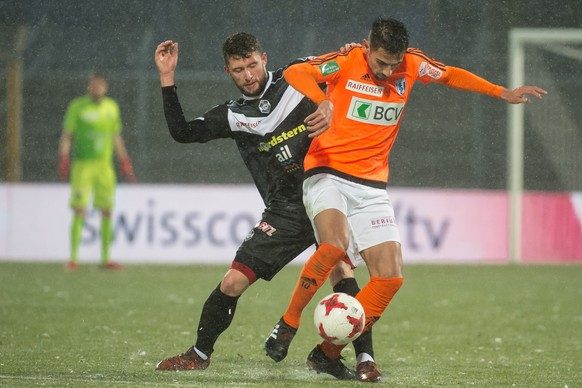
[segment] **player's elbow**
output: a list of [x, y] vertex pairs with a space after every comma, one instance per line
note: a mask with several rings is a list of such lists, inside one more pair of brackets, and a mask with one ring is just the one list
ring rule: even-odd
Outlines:
[[305, 76], [306, 77], [314, 78], [311, 71], [312, 67], [309, 63], [299, 63], [289, 66], [283, 73], [284, 77], [288, 83], [292, 84], [296, 82], [301, 82], [301, 80], [305, 80]]
[[297, 71], [296, 66], [292, 66], [294, 65], [291, 66], [284, 70], [283, 75], [285, 79], [288, 83], [291, 83], [297, 76], [299, 72]]
[[181, 129], [175, 129], [169, 128], [170, 130], [169, 131], [171, 136], [176, 142], [183, 143], [189, 143], [189, 137], [187, 132]]

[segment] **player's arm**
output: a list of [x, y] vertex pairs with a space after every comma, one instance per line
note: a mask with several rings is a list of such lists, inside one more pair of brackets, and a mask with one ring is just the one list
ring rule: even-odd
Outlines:
[[58, 175], [62, 180], [66, 180], [68, 177], [70, 169], [70, 153], [72, 141], [72, 132], [65, 129], [62, 133], [59, 141], [58, 160]]
[[195, 132], [190, 130], [183, 113], [181, 105], [178, 98], [175, 83], [174, 75], [177, 64], [179, 51], [179, 46], [177, 42], [168, 40], [159, 44], [155, 51], [155, 60], [156, 66], [159, 72], [165, 118], [171, 135], [178, 142], [185, 143], [197, 141], [192, 136]]
[[67, 157], [70, 153], [71, 146], [72, 142], [72, 132], [67, 130], [63, 130], [59, 143], [59, 155], [67, 155]]
[[324, 80], [319, 79], [319, 73], [316, 67], [307, 62], [300, 63], [294, 64], [286, 69], [283, 74], [285, 79], [290, 85], [315, 103], [319, 105], [320, 103], [328, 98], [318, 85]]
[[509, 103], [515, 104], [524, 103], [529, 103], [530, 101], [528, 95], [536, 97], [537, 99], [541, 99], [543, 95], [547, 95], [547, 91], [536, 86], [522, 86], [510, 90], [506, 89], [501, 93], [500, 98], [504, 100]]
[[169, 132], [174, 140], [181, 143], [204, 143], [214, 139], [231, 137], [232, 134], [229, 128], [229, 124], [227, 119], [228, 113], [225, 105], [218, 105], [208, 111], [202, 116], [190, 121], [186, 120], [184, 113], [177, 94], [177, 87], [172, 86], [162, 88], [162, 93], [164, 112]]
[[130, 183], [136, 183], [137, 181], [130, 158], [126, 149], [124, 141], [120, 133], [116, 133], [114, 136], [114, 148], [120, 164], [120, 169], [123, 175], [127, 178]]
[[312, 57], [309, 62], [299, 63], [291, 66], [285, 70], [284, 76], [288, 83], [297, 90], [318, 105], [316, 111], [304, 120], [308, 131], [310, 131], [309, 137], [315, 137], [321, 134], [330, 127], [333, 115], [333, 103], [321, 89], [318, 84], [327, 83], [328, 87], [337, 83], [340, 78], [341, 69], [349, 65], [349, 53], [355, 48], [362, 46], [355, 43], [349, 43], [340, 48], [340, 51], [330, 53], [317, 57]]
[[536, 86], [522, 86], [518, 88], [510, 90], [498, 85], [492, 83], [466, 70], [457, 67], [447, 66], [445, 75], [439, 82], [447, 86], [458, 89], [484, 94], [496, 98], [502, 99], [507, 102], [516, 104], [530, 102], [526, 95], [531, 95], [540, 98], [548, 92]]
[[58, 174], [61, 180], [67, 180], [69, 175], [71, 164], [71, 154], [74, 136], [74, 131], [77, 125], [79, 110], [78, 98], [69, 103], [65, 113], [62, 133], [59, 141], [58, 160]]
[[306, 61], [305, 63], [294, 64], [285, 70], [284, 75], [287, 82], [294, 88], [317, 104], [319, 106], [314, 113], [306, 117], [305, 122], [307, 126], [307, 130], [310, 131], [309, 137], [314, 137], [319, 135], [329, 128], [333, 114], [333, 104], [319, 86], [319, 82], [325, 81], [321, 77], [316, 67]]
[[155, 62], [159, 72], [161, 85], [163, 87], [175, 85], [174, 74], [177, 65], [179, 50], [179, 44], [170, 40], [166, 40], [158, 45], [155, 51]]
[[[168, 40], [159, 44], [155, 51], [155, 60], [156, 66], [159, 72], [162, 89], [162, 93], [164, 112], [169, 131], [173, 139], [180, 143], [203, 142], [220, 137], [228, 137], [231, 133], [224, 130], [228, 127], [228, 123], [217, 122], [225, 115], [215, 111], [222, 109], [218, 107], [208, 112], [204, 117], [195, 119], [190, 122], [186, 121], [180, 102], [178, 98], [174, 75], [177, 64], [179, 51], [179, 46], [177, 42]], [[219, 127], [218, 131], [210, 131], [207, 124], [209, 120], [212, 124], [212, 127]], [[208, 115], [212, 117], [205, 117]]]

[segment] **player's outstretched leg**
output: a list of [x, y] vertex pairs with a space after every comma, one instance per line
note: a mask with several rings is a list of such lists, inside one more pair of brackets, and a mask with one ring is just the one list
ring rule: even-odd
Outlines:
[[328, 358], [318, 344], [310, 353], [307, 358], [306, 363], [309, 368], [316, 371], [318, 373], [324, 373], [329, 374], [341, 380], [352, 380], [356, 379], [356, 373], [345, 366], [342, 362], [343, 357], [340, 356], [336, 359]]
[[198, 336], [195, 345], [186, 352], [162, 361], [156, 367], [157, 370], [200, 370], [206, 369], [209, 365], [211, 356], [214, 350], [214, 345], [222, 333], [227, 330], [231, 323], [235, 314], [238, 300], [239, 297], [232, 297], [225, 294], [220, 290], [221, 284], [219, 284], [212, 292], [207, 299], [202, 310], [197, 332]]
[[281, 318], [277, 324], [276, 324], [271, 333], [265, 342], [265, 350], [267, 355], [275, 361], [278, 362], [282, 361], [287, 355], [290, 344], [297, 331], [298, 330], [290, 326]]
[[[357, 356], [356, 373], [356, 379], [363, 382], [380, 382], [382, 375], [374, 361], [374, 355], [372, 335], [372, 327], [369, 327], [366, 331], [355, 340], [353, 342], [354, 349]], [[336, 283], [336, 284], [333, 288], [334, 292], [343, 292], [355, 297], [358, 293], [360, 289], [355, 278], [345, 278]], [[328, 359], [335, 358], [336, 354], [332, 352], [331, 356], [324, 354]]]

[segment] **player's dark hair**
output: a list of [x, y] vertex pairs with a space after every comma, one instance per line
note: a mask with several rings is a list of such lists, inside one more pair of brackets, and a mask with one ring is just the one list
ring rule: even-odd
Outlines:
[[102, 79], [103, 81], [107, 81], [107, 77], [104, 74], [97, 71], [91, 71], [87, 77], [88, 80], [96, 78]]
[[408, 31], [403, 23], [397, 20], [390, 18], [377, 18], [373, 25], [369, 35], [369, 42], [372, 50], [376, 50], [382, 47], [388, 54], [400, 54], [405, 52], [408, 47], [409, 41]]
[[240, 32], [229, 36], [225, 41], [223, 45], [223, 55], [225, 63], [228, 65], [228, 61], [230, 57], [241, 58], [249, 58], [255, 51], [262, 55], [262, 49], [258, 40], [255, 36], [244, 32]]
[[88, 83], [92, 80], [94, 79], [98, 79], [102, 80], [106, 82], [108, 81], [106, 76], [102, 73], [95, 71], [91, 71], [88, 75], [86, 79], [87, 84]]

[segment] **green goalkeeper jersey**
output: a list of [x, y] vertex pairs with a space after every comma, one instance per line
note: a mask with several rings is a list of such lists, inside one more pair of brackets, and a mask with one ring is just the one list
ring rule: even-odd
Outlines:
[[103, 97], [99, 103], [94, 102], [89, 96], [83, 96], [74, 99], [69, 105], [64, 120], [64, 130], [73, 133], [72, 156], [72, 160], [95, 160], [112, 161], [114, 135], [121, 131], [121, 121], [119, 107], [115, 100], [108, 97]]

